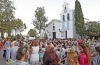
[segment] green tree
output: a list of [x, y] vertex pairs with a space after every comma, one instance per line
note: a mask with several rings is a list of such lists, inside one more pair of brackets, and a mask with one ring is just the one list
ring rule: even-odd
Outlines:
[[41, 30], [43, 30], [45, 26], [45, 24], [48, 20], [49, 19], [45, 16], [45, 12], [44, 7], [37, 7], [37, 9], [35, 11], [35, 16], [34, 14], [35, 17], [33, 21], [32, 19], [33, 24], [38, 31], [39, 29], [39, 33], [41, 33]]
[[36, 38], [37, 36], [37, 31], [34, 29], [30, 29], [28, 32], [29, 36], [34, 37]]
[[84, 18], [81, 6], [80, 2], [77, 0], [76, 0], [75, 5], [75, 20], [76, 32], [78, 34], [81, 36], [85, 35], [84, 34], [85, 27], [84, 26]]
[[10, 35], [12, 36], [9, 36], [12, 40], [16, 37], [14, 35]]
[[[25, 30], [26, 29], [27, 29], [25, 22], [24, 24], [22, 20], [18, 18], [19, 19], [14, 19], [12, 22], [13, 25], [12, 26], [13, 28], [11, 29], [15, 29], [16, 26], [17, 30], [21, 31], [20, 32], [20, 36], [19, 35], [16, 35], [16, 38], [19, 39], [19, 37], [21, 37], [21, 32]], [[16, 31], [15, 30], [15, 32], [16, 32]]]
[[17, 39], [20, 39], [20, 35], [18, 34], [16, 35]]
[[99, 36], [100, 34], [100, 23], [96, 24], [91, 24], [85, 32], [87, 33], [85, 34], [91, 37], [95, 36]]
[[12, 29], [10, 28], [12, 27], [11, 22], [14, 18], [14, 13], [15, 7], [13, 5], [12, 1], [8, 0], [0, 0], [0, 27], [1, 37], [4, 38], [4, 33], [5, 31], [9, 33], [7, 34], [10, 35]]
[[26, 29], [27, 29], [25, 22], [24, 24], [22, 20], [18, 18], [19, 19], [14, 19], [12, 23], [15, 24], [12, 26], [14, 27], [12, 28], [17, 27], [18, 31], [19, 29], [21, 33], [23, 31]]

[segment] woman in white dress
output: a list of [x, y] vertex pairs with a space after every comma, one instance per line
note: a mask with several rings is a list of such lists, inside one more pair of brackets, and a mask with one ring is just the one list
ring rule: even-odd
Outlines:
[[30, 50], [30, 55], [31, 53], [30, 58], [30, 65], [39, 65], [39, 52], [38, 54], [39, 50], [39, 44], [37, 40], [33, 40], [32, 46]]

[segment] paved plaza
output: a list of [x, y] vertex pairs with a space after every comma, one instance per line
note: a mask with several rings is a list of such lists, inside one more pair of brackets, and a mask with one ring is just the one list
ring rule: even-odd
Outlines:
[[0, 65], [6, 65], [6, 62], [4, 58], [3, 60], [3, 51], [0, 51]]

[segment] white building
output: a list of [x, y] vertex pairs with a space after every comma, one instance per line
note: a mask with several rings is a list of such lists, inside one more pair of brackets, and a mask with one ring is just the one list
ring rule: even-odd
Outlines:
[[57, 38], [61, 38], [61, 31], [60, 31], [62, 26], [61, 23], [61, 21], [59, 20], [53, 19], [52, 21], [48, 23], [46, 29], [45, 29], [47, 37], [49, 38], [47, 39]]
[[75, 38], [77, 35], [75, 30], [75, 26], [74, 15], [74, 10], [71, 9], [69, 5], [69, 3], [64, 2], [63, 6], [62, 7], [62, 11], [60, 15], [60, 19], [62, 23], [62, 33], [60, 34], [62, 34], [64, 38]]
[[[62, 7], [62, 11], [60, 15], [60, 21], [58, 20], [53, 20], [51, 21], [46, 29], [46, 31], [47, 29], [49, 33], [46, 32], [48, 38], [75, 38], [77, 35], [75, 30], [75, 26], [74, 15], [74, 10], [71, 9], [68, 3], [64, 2], [63, 6]], [[53, 30], [53, 26], [55, 26], [55, 30]], [[54, 23], [54, 24], [53, 25], [53, 23]]]

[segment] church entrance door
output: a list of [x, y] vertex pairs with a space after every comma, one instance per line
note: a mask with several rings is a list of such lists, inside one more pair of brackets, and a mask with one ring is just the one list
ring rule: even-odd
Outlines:
[[56, 37], [56, 32], [52, 32], [53, 39], [57, 38]]
[[65, 31], [65, 36], [67, 39], [67, 31]]

